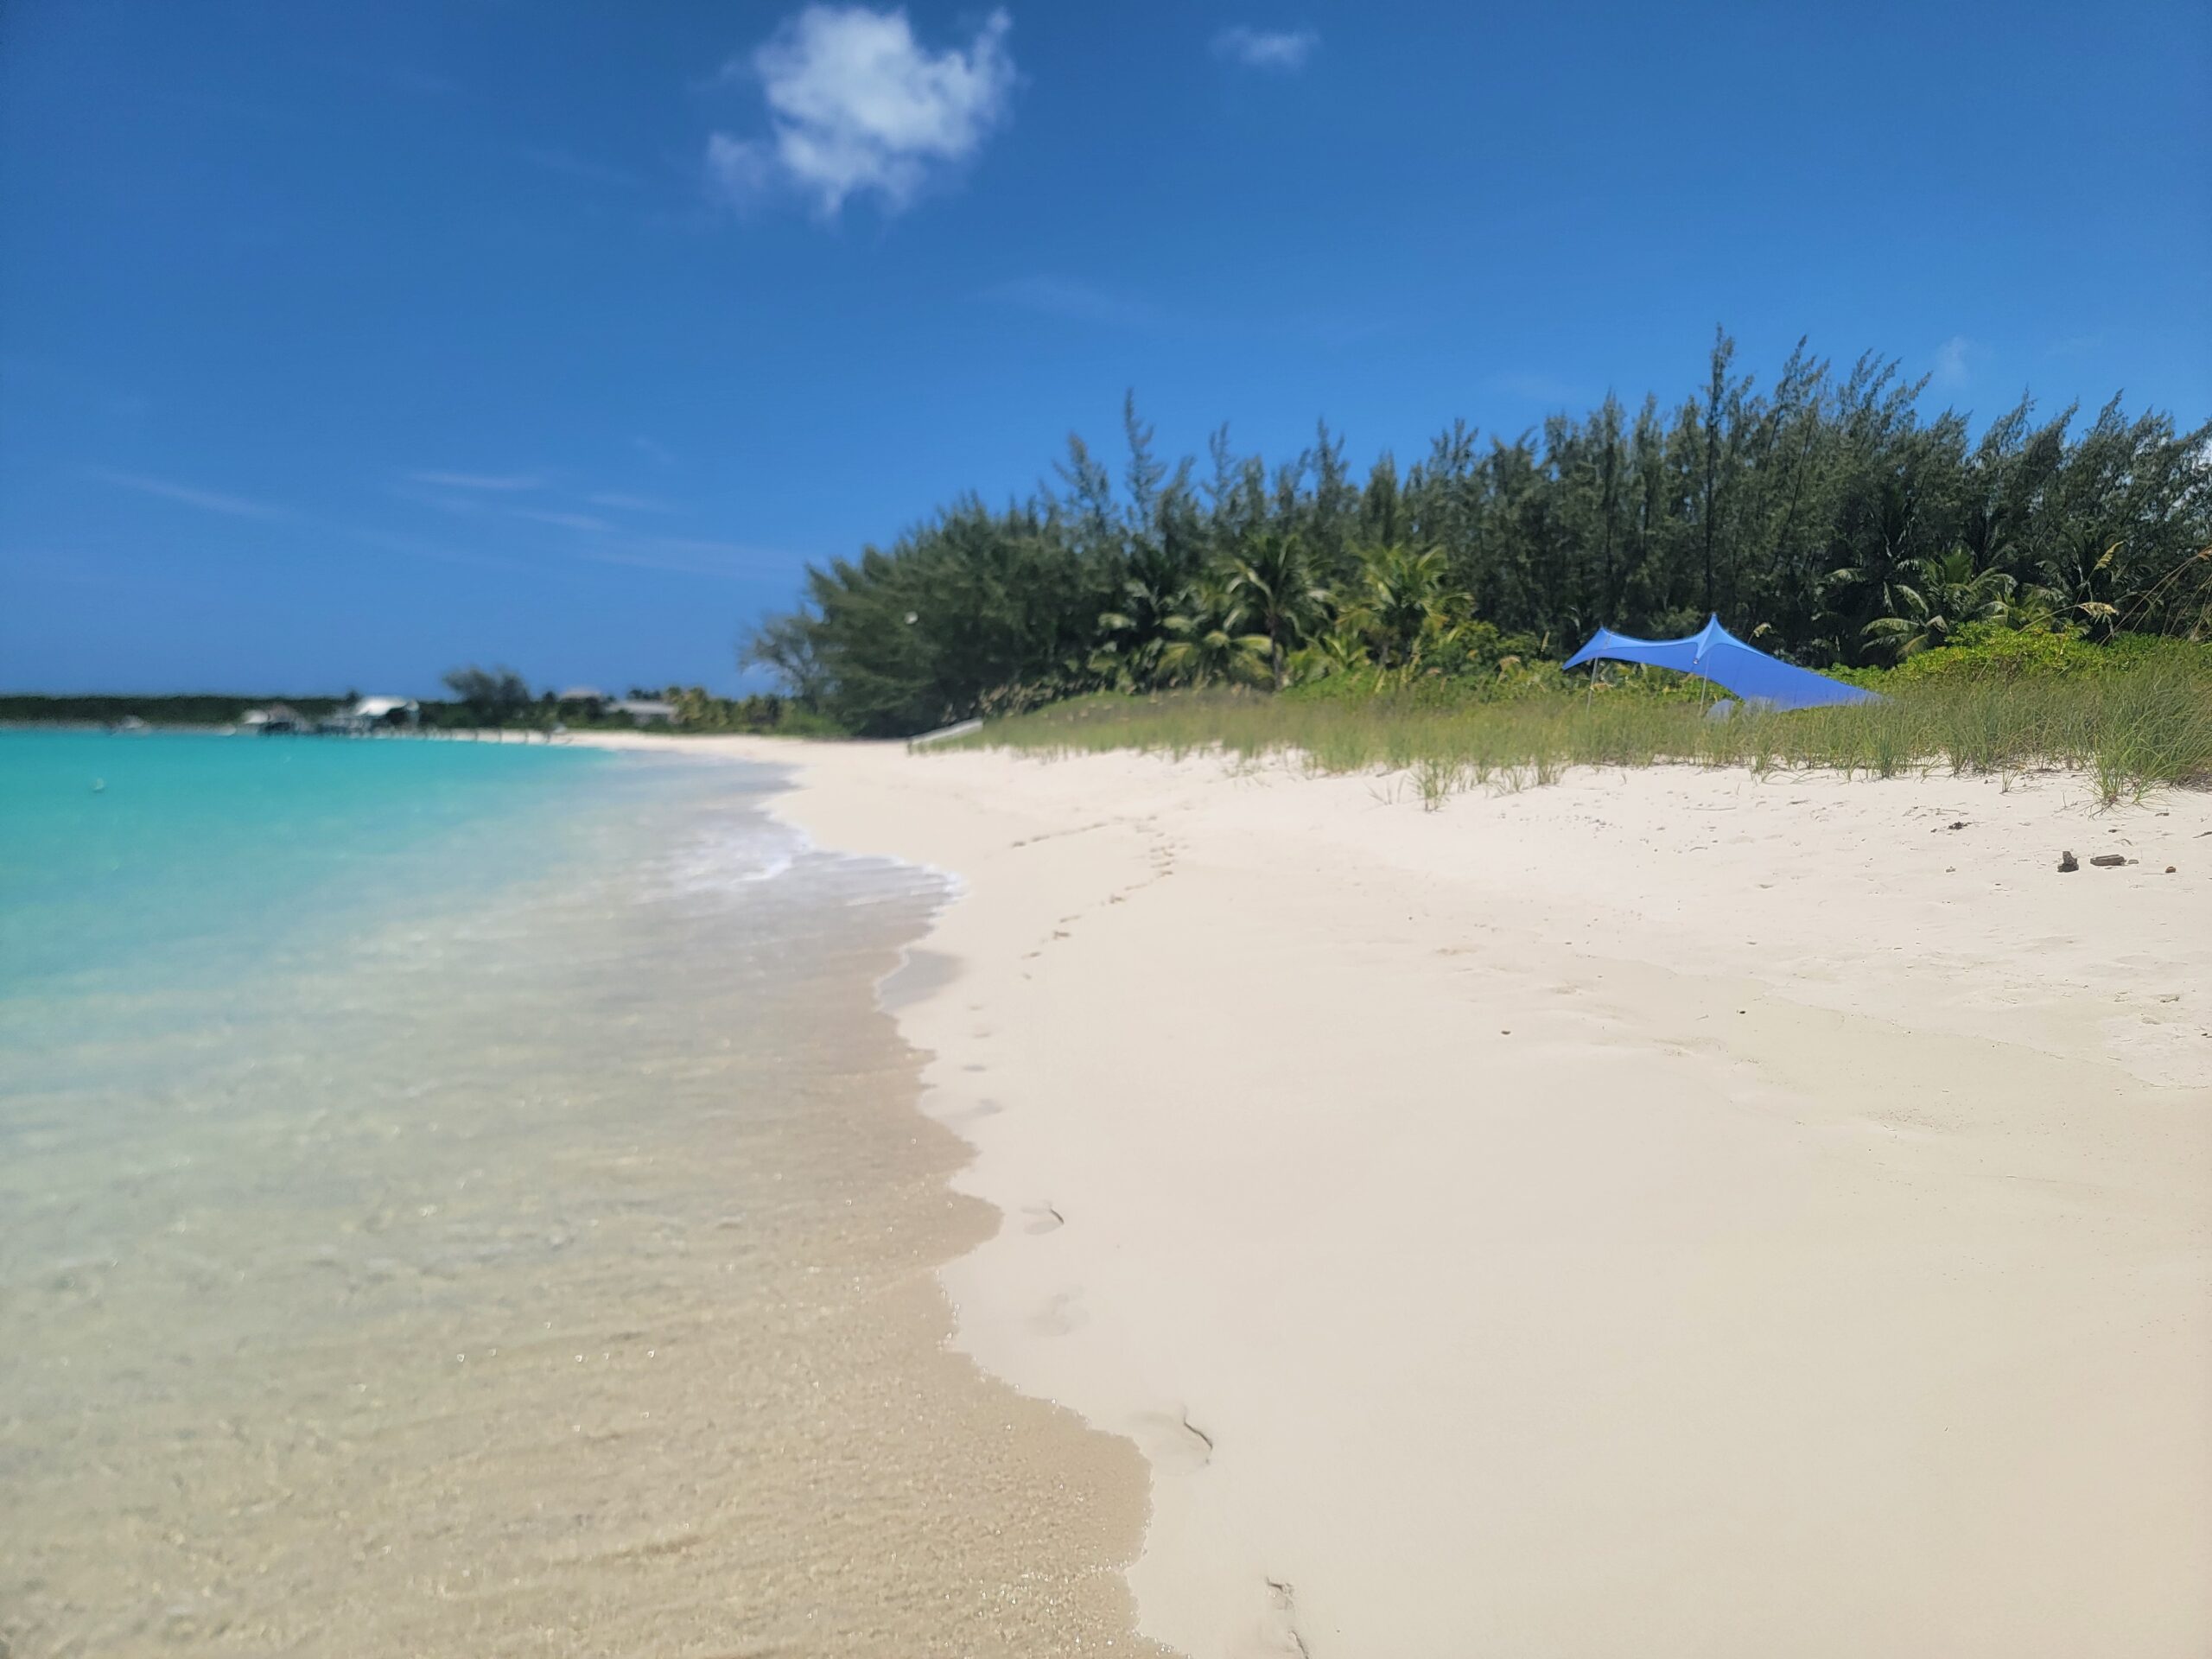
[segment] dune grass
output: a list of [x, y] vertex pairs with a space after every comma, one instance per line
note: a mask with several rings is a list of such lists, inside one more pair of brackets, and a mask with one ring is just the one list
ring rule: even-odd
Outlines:
[[1732, 718], [1709, 718], [1694, 702], [1600, 690], [1592, 696], [1556, 693], [1452, 705], [1387, 694], [1346, 700], [1227, 691], [1087, 696], [994, 723], [952, 747], [1008, 748], [1048, 754], [1134, 749], [1179, 756], [1215, 751], [1242, 759], [1293, 754], [1316, 773], [1402, 772], [1427, 808], [1471, 787], [1516, 789], [1553, 783], [1569, 766], [1624, 766], [1671, 763], [1769, 769], [1818, 767], [1872, 779], [1943, 769], [1957, 773], [2006, 774], [2056, 767], [2092, 772], [2101, 800], [2112, 805], [2158, 786], [2212, 787], [2212, 677], [2179, 662], [2164, 661], [2091, 676], [1898, 685], [1878, 703], [1782, 713], [1732, 710]]

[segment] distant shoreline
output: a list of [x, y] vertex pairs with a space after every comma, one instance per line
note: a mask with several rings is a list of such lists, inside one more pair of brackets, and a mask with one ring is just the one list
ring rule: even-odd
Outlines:
[[117, 722], [81, 720], [0, 721], [0, 732], [71, 732], [124, 737], [156, 734], [169, 735], [258, 736], [308, 741], [333, 736], [344, 741], [544, 741], [556, 744], [585, 733], [550, 733], [541, 728], [431, 727], [346, 734], [292, 733], [264, 734], [252, 732], [238, 722], [146, 721], [137, 728], [122, 728]]

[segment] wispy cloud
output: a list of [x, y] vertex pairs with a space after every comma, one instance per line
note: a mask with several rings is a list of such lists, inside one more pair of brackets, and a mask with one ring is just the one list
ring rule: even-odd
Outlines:
[[792, 17], [746, 60], [727, 67], [726, 79], [757, 79], [765, 96], [770, 130], [766, 137], [741, 138], [717, 130], [709, 137], [706, 158], [709, 178], [724, 197], [749, 202], [778, 185], [797, 190], [829, 219], [854, 196], [873, 192], [891, 212], [908, 207], [929, 182], [972, 157], [1009, 111], [1016, 73], [1007, 43], [1012, 21], [1003, 9], [992, 11], [967, 47], [932, 52], [920, 45], [904, 10], [817, 4]]
[[791, 555], [747, 544], [707, 538], [649, 537], [615, 539], [578, 550], [578, 556], [604, 563], [721, 579], [734, 579], [794, 569], [799, 561]]
[[1223, 29], [1213, 39], [1212, 48], [1217, 56], [1248, 67], [1288, 73], [1300, 69], [1320, 41], [1317, 32], [1309, 29], [1293, 30], [1267, 30], [1243, 25], [1235, 25]]
[[1004, 281], [982, 290], [979, 296], [988, 302], [1007, 305], [1053, 317], [1126, 327], [1145, 327], [1157, 323], [1157, 315], [1147, 305], [1082, 282], [1052, 276], [1038, 275]]
[[459, 565], [507, 570], [523, 570], [529, 567], [515, 560], [428, 542], [372, 527], [297, 512], [283, 506], [146, 476], [101, 468], [90, 468], [86, 475], [100, 481], [209, 512], [285, 524], [290, 531], [306, 531], [320, 537], [337, 536], [395, 556]]
[[[512, 546], [528, 546], [531, 559], [556, 558], [729, 581], [793, 567], [798, 561], [780, 552], [725, 540], [651, 534], [599, 515], [552, 505], [522, 505], [493, 493], [435, 492], [405, 486], [395, 492], [403, 499], [448, 514]], [[615, 512], [676, 512], [681, 509], [653, 497], [601, 491], [581, 499]], [[518, 525], [548, 525], [567, 533], [556, 537], [531, 535]], [[504, 558], [496, 561], [504, 568], [547, 568], [542, 563], [526, 567]]]
[[512, 518], [580, 531], [602, 532], [616, 528], [607, 520], [591, 515], [560, 511], [523, 509], [512, 509], [509, 514]]
[[143, 475], [96, 467], [86, 469], [86, 475], [101, 482], [207, 512], [249, 519], [277, 520], [290, 517], [287, 509], [270, 503]]
[[657, 498], [616, 492], [601, 492], [589, 494], [585, 499], [589, 504], [613, 511], [658, 514], [673, 514], [680, 510], [673, 504]]
[[677, 464], [674, 454], [648, 435], [638, 435], [631, 440], [631, 447], [660, 468], [672, 468]]
[[424, 470], [411, 472], [406, 475], [410, 482], [442, 488], [501, 493], [530, 491], [541, 487], [545, 480], [535, 474], [489, 474]]
[[408, 536], [364, 526], [340, 524], [329, 527], [358, 543], [393, 555], [467, 567], [510, 571], [527, 571], [533, 567], [522, 561], [471, 550], [461, 550]]
[[1971, 378], [1969, 358], [1974, 348], [1972, 342], [1964, 335], [1955, 335], [1942, 343], [1936, 353], [1930, 376], [1933, 384], [1941, 388], [1957, 389], [1964, 386]]
[[[509, 505], [499, 495], [540, 486], [535, 477], [419, 472], [409, 477], [461, 493], [438, 494], [401, 489], [401, 496], [455, 515], [480, 529], [504, 520], [527, 521], [574, 532], [548, 544], [561, 558], [732, 581], [793, 567], [798, 560], [779, 551], [716, 539], [636, 534], [606, 518], [590, 513]], [[543, 551], [533, 547], [529, 559], [458, 547], [173, 480], [105, 467], [86, 467], [83, 475], [94, 481], [205, 512], [235, 518], [283, 524], [289, 531], [340, 537], [397, 556], [505, 571], [543, 570]], [[585, 499], [614, 511], [670, 512], [679, 509], [653, 498], [605, 491]]]

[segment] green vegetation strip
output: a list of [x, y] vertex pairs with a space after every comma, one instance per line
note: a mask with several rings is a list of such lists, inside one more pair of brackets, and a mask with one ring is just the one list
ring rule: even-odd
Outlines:
[[1777, 714], [1703, 702], [1704, 692], [1676, 675], [1632, 672], [1594, 689], [1523, 684], [1486, 696], [1440, 681], [1427, 688], [1336, 683], [1327, 695], [1223, 690], [1083, 697], [995, 722], [952, 747], [1009, 748], [1056, 755], [1130, 748], [1178, 756], [1216, 751], [1233, 757], [1294, 756], [1316, 774], [1403, 772], [1427, 807], [1471, 787], [1511, 790], [1554, 782], [1569, 766], [1629, 766], [1669, 762], [1755, 769], [1821, 768], [1882, 779], [1925, 770], [2004, 775], [2055, 766], [2093, 772], [2100, 799], [2113, 804], [2159, 785], [2212, 787], [2212, 647], [2157, 640], [2083, 671], [2003, 672], [1958, 650], [1951, 671], [1863, 677], [1884, 693], [1883, 702]]
[[1842, 371], [1799, 349], [1763, 387], [1736, 370], [1732, 342], [1720, 338], [1694, 396], [1549, 417], [1539, 429], [1483, 436], [1456, 423], [1408, 466], [1385, 453], [1360, 480], [1338, 435], [1322, 429], [1303, 452], [1268, 461], [1217, 433], [1204, 458], [1167, 459], [1129, 404], [1119, 485], [1100, 456], [1074, 438], [1054, 480], [1003, 507], [966, 495], [884, 546], [809, 569], [799, 606], [756, 628], [747, 650], [801, 704], [858, 736], [907, 736], [978, 715], [1011, 715], [1085, 692], [1298, 686], [1350, 675], [1485, 681], [1514, 666], [1565, 658], [1600, 624], [1650, 639], [1686, 636], [1713, 613], [1747, 644], [1818, 671], [1887, 669], [1950, 650], [1993, 628], [2107, 646], [2126, 633], [2212, 639], [2212, 423], [2184, 427], [2163, 412], [2036, 410], [2027, 399], [1972, 431], [1965, 412], [1927, 408], [1924, 386], [1871, 356]]

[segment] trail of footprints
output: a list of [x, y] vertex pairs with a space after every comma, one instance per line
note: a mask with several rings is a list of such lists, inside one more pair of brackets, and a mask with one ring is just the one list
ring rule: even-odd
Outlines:
[[[1111, 906], [1124, 903], [1133, 895], [1174, 874], [1179, 847], [1171, 838], [1158, 832], [1155, 821], [1148, 818], [1135, 820], [1134, 827], [1150, 836], [1146, 859], [1152, 873], [1148, 878], [1109, 893], [1104, 901]], [[1058, 918], [1049, 937], [1023, 955], [1023, 961], [1035, 960], [1054, 942], [1071, 937], [1071, 929], [1088, 913], [1080, 910]], [[1017, 849], [1054, 837], [1041, 836], [1010, 844]], [[1099, 829], [1103, 824], [1093, 824], [1085, 829]]]
[[1271, 1610], [1278, 1628], [1272, 1634], [1276, 1649], [1298, 1656], [1298, 1659], [1311, 1659], [1311, 1650], [1297, 1624], [1294, 1587], [1290, 1582], [1267, 1577], [1263, 1580], [1269, 1592]]
[[[1154, 1466], [1164, 1473], [1194, 1473], [1211, 1464], [1216, 1447], [1211, 1435], [1192, 1420], [1186, 1407], [1173, 1413], [1141, 1414], [1132, 1424]], [[1312, 1650], [1298, 1626], [1294, 1587], [1290, 1582], [1265, 1577], [1269, 1613], [1253, 1652], [1293, 1656], [1294, 1659], [1312, 1659]], [[1067, 1335], [1088, 1322], [1079, 1287], [1057, 1293], [1028, 1320], [1032, 1330], [1047, 1336]], [[1109, 893], [1105, 903], [1116, 905], [1174, 874], [1179, 847], [1169, 837], [1154, 832], [1146, 856], [1151, 873], [1147, 879]], [[1041, 1201], [1022, 1210], [1024, 1234], [1036, 1237], [1057, 1232], [1067, 1225], [1067, 1217], [1053, 1204]], [[1024, 955], [1023, 960], [1036, 960], [1052, 943], [1072, 937], [1070, 930], [1087, 914], [1079, 910], [1058, 918], [1050, 936]], [[1013, 842], [1014, 849], [1104, 828], [1112, 821], [1101, 822]], [[982, 1116], [1001, 1109], [995, 1102], [979, 1102], [972, 1115]], [[1137, 828], [1153, 833], [1153, 820], [1139, 820]], [[979, 1072], [986, 1068], [971, 1065], [965, 1070]]]
[[[1190, 1476], [1205, 1470], [1212, 1461], [1217, 1447], [1212, 1434], [1193, 1420], [1186, 1405], [1173, 1410], [1138, 1414], [1128, 1426], [1154, 1470], [1166, 1476]], [[1312, 1659], [1312, 1649], [1298, 1624], [1294, 1587], [1288, 1580], [1266, 1577], [1267, 1613], [1246, 1641], [1236, 1643], [1236, 1653], [1254, 1659], [1287, 1655], [1290, 1659]], [[1027, 1322], [1032, 1332], [1049, 1337], [1067, 1335], [1089, 1322], [1080, 1287], [1058, 1292]], [[1065, 1214], [1049, 1200], [1024, 1207], [1024, 1232], [1033, 1236], [1057, 1232], [1068, 1224]]]

